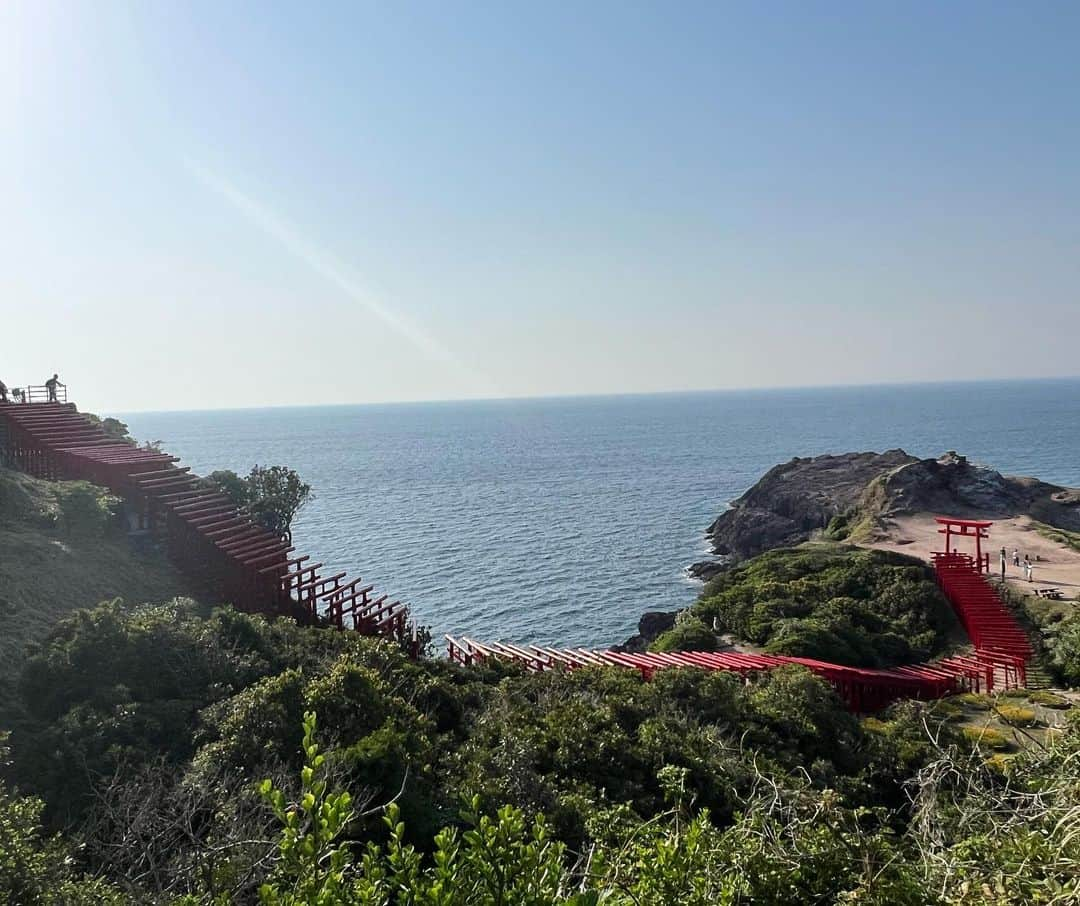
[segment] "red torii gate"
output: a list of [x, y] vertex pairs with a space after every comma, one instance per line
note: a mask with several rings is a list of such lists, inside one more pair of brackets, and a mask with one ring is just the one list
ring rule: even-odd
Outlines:
[[940, 517], [935, 517], [936, 522], [943, 527], [938, 529], [938, 533], [945, 535], [945, 542], [944, 553], [949, 554], [953, 553], [951, 545], [953, 536], [966, 537], [974, 537], [976, 550], [975, 557], [975, 564], [977, 571], [990, 573], [989, 558], [989, 552], [983, 554], [981, 540], [989, 540], [989, 529], [993, 521], [959, 519], [951, 517]]

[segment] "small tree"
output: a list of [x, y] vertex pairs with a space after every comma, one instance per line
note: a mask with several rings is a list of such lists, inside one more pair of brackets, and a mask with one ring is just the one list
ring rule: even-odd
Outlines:
[[108, 494], [89, 482], [80, 481], [67, 483], [58, 486], [57, 497], [61, 525], [69, 536], [101, 537], [118, 517], [120, 499]]
[[248, 492], [247, 504], [253, 517], [269, 531], [291, 542], [291, 528], [292, 522], [299, 510], [313, 498], [311, 486], [303, 482], [296, 471], [285, 466], [264, 467], [255, 465], [247, 478]]
[[107, 436], [112, 439], [134, 444], [135, 440], [129, 433], [129, 428], [127, 424], [114, 417], [101, 417], [91, 412], [83, 412], [82, 416], [93, 425], [100, 427]]
[[214, 471], [205, 480], [215, 485], [238, 507], [246, 506], [249, 500], [249, 485], [247, 480], [239, 476], [236, 472], [227, 469]]
[[132, 439], [129, 433], [128, 425], [120, 420], [113, 417], [107, 417], [101, 420], [101, 426], [104, 431], [109, 437], [127, 441], [131, 441]]

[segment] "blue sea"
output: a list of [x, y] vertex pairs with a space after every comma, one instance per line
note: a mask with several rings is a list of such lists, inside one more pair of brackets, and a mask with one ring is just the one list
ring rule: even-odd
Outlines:
[[298, 549], [410, 603], [418, 620], [431, 626], [439, 641], [444, 632], [530, 643], [603, 646], [625, 640], [646, 610], [671, 610], [691, 604], [699, 587], [685, 576], [686, 565], [707, 555], [704, 532], [710, 522], [773, 465], [796, 456], [897, 448], [925, 457], [953, 450], [1007, 473], [1032, 475], [1057, 483], [1080, 487], [1080, 379], [1067, 380], [836, 388], [245, 410], [122, 414], [139, 440], [159, 440], [199, 474], [226, 468], [244, 473], [254, 464], [293, 466], [314, 488], [316, 497], [294, 524]]

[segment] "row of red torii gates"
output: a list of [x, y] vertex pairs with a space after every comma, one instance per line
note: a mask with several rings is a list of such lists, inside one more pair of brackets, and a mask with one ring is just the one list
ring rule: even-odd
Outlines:
[[[409, 607], [356, 578], [347, 581], [345, 572], [323, 575], [323, 563], [310, 563], [309, 556], [295, 556], [292, 544], [267, 531], [233, 503], [221, 490], [192, 474], [175, 456], [107, 435], [100, 424], [79, 413], [71, 402], [0, 403], [0, 449], [11, 464], [41, 478], [88, 480], [122, 497], [135, 524], [162, 541], [179, 568], [215, 586], [222, 599], [247, 612], [290, 616], [303, 622], [404, 639], [408, 636]], [[635, 669], [648, 679], [659, 669], [678, 667], [731, 671], [744, 676], [787, 665], [801, 665], [831, 682], [852, 710], [873, 711], [901, 698], [934, 698], [964, 690], [993, 690], [996, 683], [1011, 687], [1026, 683], [1025, 666], [1033, 653], [1029, 641], [986, 578], [990, 559], [980, 548], [989, 535], [990, 522], [939, 517], [946, 549], [932, 555], [938, 582], [972, 641], [975, 652], [927, 663], [876, 670], [801, 658], [755, 654], [695, 652], [637, 653], [587, 649], [559, 649], [447, 637], [449, 658], [465, 665], [492, 659], [516, 662], [531, 670], [572, 669], [602, 665]], [[975, 539], [975, 556], [951, 549], [954, 537]]]
[[[987, 578], [990, 557], [981, 551], [981, 542], [989, 537], [991, 522], [938, 517], [945, 543], [945, 551], [933, 552], [932, 559], [938, 584], [970, 638], [974, 649], [971, 655], [954, 655], [931, 662], [880, 669], [859, 668], [806, 658], [734, 652], [655, 652], [637, 653], [582, 648], [564, 649], [499, 642], [481, 642], [465, 637], [446, 636], [450, 659], [469, 666], [489, 660], [516, 662], [533, 671], [608, 666], [638, 670], [647, 680], [658, 670], [681, 667], [734, 672], [748, 678], [761, 671], [792, 665], [804, 667], [831, 683], [851, 710], [866, 712], [877, 710], [901, 698], [932, 699], [962, 691], [993, 691], [996, 684], [1009, 688], [1026, 684], [1026, 666], [1033, 653], [1030, 641]], [[975, 538], [975, 555], [955, 551], [951, 545], [955, 538]]]
[[[386, 594], [375, 594], [373, 585], [358, 578], [347, 580], [345, 571], [328, 574], [307, 555], [296, 555], [292, 543], [262, 527], [216, 486], [193, 474], [173, 455], [108, 435], [99, 422], [79, 413], [73, 403], [36, 402], [0, 403], [0, 451], [11, 465], [43, 479], [85, 480], [108, 489], [122, 499], [132, 528], [149, 532], [163, 544], [170, 558], [179, 568], [241, 611], [293, 617], [299, 621], [410, 641], [409, 608]], [[416, 626], [411, 623], [411, 643], [416, 647]]]

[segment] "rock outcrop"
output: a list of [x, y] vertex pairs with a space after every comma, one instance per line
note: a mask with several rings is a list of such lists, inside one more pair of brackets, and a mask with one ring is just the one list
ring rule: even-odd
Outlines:
[[710, 525], [706, 532], [717, 560], [694, 564], [690, 573], [701, 578], [708, 578], [728, 565], [757, 555], [767, 550], [800, 543], [826, 527], [834, 517], [851, 511], [860, 501], [870, 483], [885, 473], [918, 460], [900, 449], [879, 454], [871, 452], [798, 458], [772, 468]]
[[678, 611], [667, 612], [657, 611], [645, 612], [639, 621], [637, 634], [629, 638], [623, 645], [615, 646], [613, 650], [635, 653], [645, 652], [653, 641], [662, 634], [674, 627], [678, 613]]
[[873, 515], [884, 517], [923, 512], [993, 519], [1023, 514], [1056, 527], [1072, 531], [1080, 530], [1080, 490], [1053, 485], [1034, 478], [1006, 476], [990, 468], [970, 463], [965, 457], [950, 452], [938, 459], [920, 460], [880, 476], [881, 510]]
[[870, 540], [892, 517], [921, 512], [945, 513], [973, 518], [998, 518], [1023, 514], [1059, 528], [1080, 532], [1080, 492], [1030, 478], [1009, 477], [950, 452], [938, 459], [918, 459], [899, 449], [880, 453], [853, 453], [794, 459], [771, 469], [706, 530], [716, 559], [692, 565], [690, 574], [706, 579], [734, 563], [771, 549], [801, 543], [828, 529], [834, 537]]

